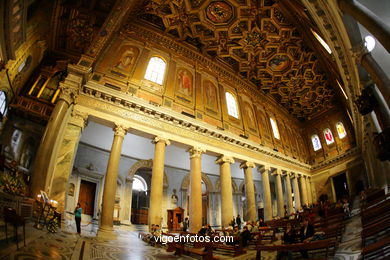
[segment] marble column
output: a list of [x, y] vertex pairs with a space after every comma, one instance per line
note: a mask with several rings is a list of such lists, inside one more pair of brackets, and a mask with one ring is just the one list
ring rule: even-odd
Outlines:
[[125, 183], [125, 187], [124, 206], [124, 214], [121, 215], [123, 216], [121, 219], [122, 222], [126, 224], [131, 224], [131, 217], [132, 199], [132, 191], [133, 179], [126, 179]]
[[31, 184], [31, 196], [34, 197], [42, 190], [47, 191], [50, 186], [51, 177], [49, 173], [50, 169], [50, 164], [54, 164], [55, 158], [51, 158], [56, 155], [61, 142], [60, 140], [62, 137], [70, 115], [71, 108], [74, 102], [74, 97], [76, 96], [77, 88], [64, 85], [60, 86], [61, 93], [57, 102], [52, 112], [39, 146], [35, 160]]
[[259, 167], [258, 169], [262, 176], [263, 189], [264, 197], [264, 220], [267, 221], [272, 220], [272, 204], [270, 187], [269, 178], [270, 168], [269, 166]]
[[307, 196], [307, 192], [305, 176], [303, 175], [301, 175], [299, 179], [300, 187], [301, 187], [301, 191], [302, 205], [306, 205], [306, 206], [308, 205]]
[[276, 190], [277, 200], [278, 216], [280, 217], [284, 217], [284, 206], [283, 191], [282, 186], [281, 175], [282, 173], [280, 169], [276, 169], [275, 174]]
[[300, 210], [301, 210], [301, 204], [300, 193], [298, 183], [298, 176], [296, 173], [293, 179], [293, 188], [295, 204], [295, 211]]
[[365, 27], [383, 46], [390, 53], [390, 27], [385, 23], [375, 14], [370, 10], [356, 0], [338, 0], [339, 6], [342, 12], [346, 13], [350, 15], [357, 21]]
[[308, 176], [306, 176], [306, 185], [308, 197], [308, 204], [313, 204], [313, 199], [311, 190], [311, 186], [310, 181]]
[[292, 196], [292, 190], [291, 186], [290, 173], [288, 172], [286, 172], [285, 178], [286, 184], [287, 198], [288, 206], [287, 204], [289, 214], [295, 213], [294, 212]]
[[189, 208], [189, 217], [190, 225], [189, 232], [198, 232], [202, 226], [202, 201], [201, 180], [202, 182], [201, 173], [201, 154], [205, 152], [205, 150], [199, 147], [193, 147], [188, 150], [190, 154], [190, 185]]
[[222, 228], [228, 227], [234, 216], [233, 213], [233, 196], [232, 185], [231, 172], [230, 165], [234, 163], [234, 158], [222, 155], [214, 162], [220, 165], [220, 176], [221, 198], [221, 222]]
[[244, 169], [245, 183], [245, 187], [247, 206], [247, 211], [245, 215], [247, 216], [247, 220], [252, 221], [256, 221], [257, 219], [256, 205], [255, 198], [255, 194], [253, 178], [252, 173], [253, 169], [255, 166], [255, 164], [251, 162], [242, 162], [240, 166], [241, 169]]
[[86, 125], [88, 115], [83, 113], [76, 112], [72, 114], [68, 124], [66, 126], [64, 132], [63, 138], [61, 141], [57, 156], [55, 162], [52, 180], [51, 179], [50, 186], [51, 188], [49, 194], [49, 198], [58, 201], [58, 206], [57, 211], [64, 213], [66, 195], [68, 180], [73, 168], [74, 161], [76, 154], [79, 141], [82, 131]]
[[151, 187], [150, 199], [149, 210], [148, 215], [149, 220], [148, 222], [150, 228], [152, 224], [160, 224], [162, 216], [163, 193], [164, 171], [165, 149], [166, 145], [170, 144], [169, 140], [159, 137], [155, 137], [153, 141], [155, 145], [155, 150], [152, 170]]
[[113, 218], [115, 199], [117, 184], [118, 173], [122, 147], [123, 140], [126, 133], [126, 128], [117, 124], [114, 130], [115, 132], [110, 154], [107, 167], [107, 172], [105, 178], [103, 193], [103, 197], [101, 217], [100, 230], [107, 231], [113, 231]]

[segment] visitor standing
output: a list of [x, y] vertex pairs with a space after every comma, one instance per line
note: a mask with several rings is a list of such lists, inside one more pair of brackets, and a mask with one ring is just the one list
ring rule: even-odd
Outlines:
[[81, 221], [82, 209], [80, 203], [77, 203], [77, 206], [74, 211], [75, 215], [75, 219], [77, 231], [78, 234], [81, 235]]

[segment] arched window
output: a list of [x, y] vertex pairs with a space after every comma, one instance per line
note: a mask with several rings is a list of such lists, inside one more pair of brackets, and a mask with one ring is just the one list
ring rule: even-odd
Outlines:
[[329, 128], [325, 128], [323, 132], [324, 132], [324, 135], [327, 145], [329, 145], [333, 143], [334, 143], [334, 138], [332, 133], [330, 129]]
[[228, 114], [233, 117], [238, 119], [238, 108], [236, 98], [229, 92], [227, 92], [225, 93], [227, 106]]
[[5, 116], [5, 115], [7, 111], [7, 97], [5, 92], [4, 91], [0, 91], [0, 115], [1, 117]]
[[274, 137], [277, 139], [280, 139], [280, 136], [276, 122], [273, 118], [270, 118], [271, 125]]
[[141, 176], [135, 175], [134, 174], [132, 189], [138, 191], [147, 191], [147, 185], [145, 181]]
[[347, 134], [345, 129], [342, 123], [343, 122], [338, 122], [336, 123], [336, 127], [338, 134], [339, 138], [342, 139], [345, 137], [346, 137]]
[[166, 66], [166, 62], [162, 59], [158, 57], [152, 57], [149, 62], [144, 78], [151, 81], [161, 85], [163, 84], [164, 77]]
[[317, 134], [313, 134], [315, 135], [312, 135], [311, 139], [314, 151], [320, 150], [322, 148], [320, 140], [318, 135]]

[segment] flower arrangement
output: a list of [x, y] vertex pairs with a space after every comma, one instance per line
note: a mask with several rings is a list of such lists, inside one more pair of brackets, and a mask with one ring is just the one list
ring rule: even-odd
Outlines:
[[23, 179], [23, 178], [22, 174], [16, 173], [6, 173], [2, 172], [4, 173], [0, 173], [0, 187], [2, 188], [3, 192], [19, 196], [23, 196], [25, 195], [27, 191], [27, 187]]

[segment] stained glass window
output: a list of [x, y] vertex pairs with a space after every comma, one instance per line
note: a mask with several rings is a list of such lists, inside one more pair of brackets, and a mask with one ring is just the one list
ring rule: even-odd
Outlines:
[[145, 191], [147, 190], [147, 186], [145, 181], [141, 176], [135, 175], [133, 179], [133, 183], [132, 188], [134, 190], [141, 191]]
[[324, 131], [324, 135], [327, 145], [329, 145], [333, 143], [334, 143], [334, 138], [332, 133], [330, 129], [328, 128], [327, 127]]
[[312, 136], [311, 139], [314, 151], [320, 150], [322, 148], [320, 140], [318, 135], [316, 134]]
[[280, 137], [278, 129], [276, 122], [273, 118], [270, 118], [271, 125], [274, 137], [277, 139], [280, 139]]
[[343, 122], [338, 122], [337, 124], [336, 122], [336, 127], [338, 134], [339, 138], [342, 139], [347, 135], [346, 131], [342, 123]]
[[227, 106], [228, 114], [233, 117], [238, 119], [238, 108], [237, 103], [235, 97], [229, 92], [227, 92], [225, 93]]
[[163, 84], [164, 77], [166, 66], [166, 64], [164, 60], [158, 57], [152, 57], [149, 62], [145, 75], [145, 79], [146, 79], [161, 85]]
[[7, 108], [7, 100], [6, 93], [4, 91], [0, 91], [0, 112], [1, 116], [4, 116], [6, 112]]

